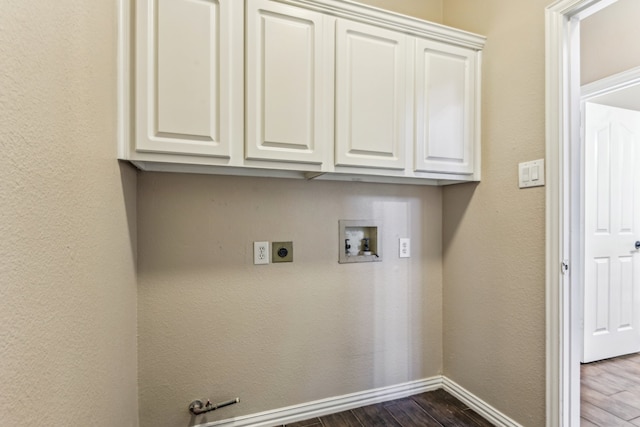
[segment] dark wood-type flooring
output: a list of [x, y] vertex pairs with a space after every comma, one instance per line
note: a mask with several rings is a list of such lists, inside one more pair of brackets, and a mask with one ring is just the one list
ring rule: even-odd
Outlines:
[[602, 361], [581, 365], [581, 427], [594, 427], [640, 426], [640, 354], [632, 354]]
[[484, 419], [450, 394], [441, 389], [435, 391], [423, 393], [405, 398], [372, 405], [287, 425], [286, 427], [388, 427], [447, 427], [492, 427], [493, 425]]
[[[491, 424], [461, 402], [443, 390], [436, 390], [396, 400], [368, 406], [287, 425], [286, 427], [373, 427], [377, 426], [414, 427], [422, 426], [431, 427], [491, 427]], [[640, 427], [640, 353], [581, 365], [581, 427]]]

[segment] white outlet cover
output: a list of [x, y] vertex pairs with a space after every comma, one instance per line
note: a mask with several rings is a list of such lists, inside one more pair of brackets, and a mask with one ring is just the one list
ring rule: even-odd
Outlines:
[[254, 265], [270, 264], [270, 254], [269, 245], [270, 247], [268, 240], [263, 242], [254, 242]]
[[409, 258], [410, 256], [410, 239], [408, 238], [400, 238], [399, 241], [399, 257], [402, 258]]

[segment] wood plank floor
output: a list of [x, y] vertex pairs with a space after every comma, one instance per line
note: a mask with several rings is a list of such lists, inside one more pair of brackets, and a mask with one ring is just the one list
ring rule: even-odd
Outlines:
[[640, 354], [632, 354], [602, 361], [581, 365], [581, 427], [593, 427], [640, 426]]
[[287, 425], [286, 427], [415, 427], [421, 426], [430, 427], [489, 427], [493, 425], [448, 393], [441, 389], [435, 391], [423, 393], [405, 398], [368, 406]]

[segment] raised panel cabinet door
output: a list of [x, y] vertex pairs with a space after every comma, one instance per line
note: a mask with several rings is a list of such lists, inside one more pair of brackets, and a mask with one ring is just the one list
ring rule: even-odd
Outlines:
[[339, 19], [336, 24], [335, 128], [336, 148], [336, 165], [397, 169], [405, 169], [406, 142], [407, 94], [406, 80], [407, 66], [407, 35], [370, 25]]
[[474, 153], [476, 133], [475, 109], [476, 105], [476, 54], [473, 50], [417, 38], [415, 62], [416, 71], [415, 86], [415, 166], [415, 171], [458, 174], [474, 174]]
[[330, 135], [325, 124], [326, 93], [331, 76], [331, 70], [325, 70], [323, 38], [324, 34], [324, 15], [306, 9], [287, 6], [267, 0], [249, 0], [247, 4], [247, 101], [246, 158], [250, 160], [268, 160], [318, 164], [322, 163], [323, 144], [333, 144], [324, 135]]
[[242, 114], [242, 77], [243, 69], [243, 42], [242, 38], [243, 2], [235, 0], [139, 0], [137, 4], [136, 17], [136, 137], [135, 145], [136, 151], [222, 157], [230, 157], [230, 145], [237, 136], [238, 126], [233, 123], [243, 123], [233, 115]]

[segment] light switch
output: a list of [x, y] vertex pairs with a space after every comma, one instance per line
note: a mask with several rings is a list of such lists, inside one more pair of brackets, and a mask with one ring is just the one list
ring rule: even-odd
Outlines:
[[535, 160], [527, 162], [519, 163], [519, 188], [526, 188], [540, 186], [544, 186], [544, 159]]

